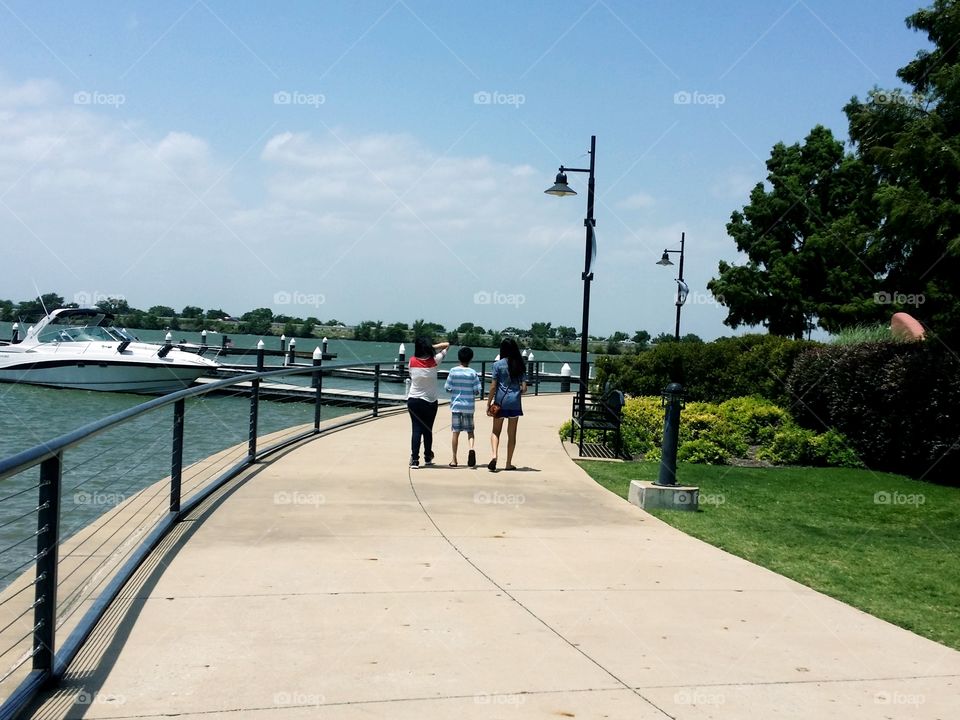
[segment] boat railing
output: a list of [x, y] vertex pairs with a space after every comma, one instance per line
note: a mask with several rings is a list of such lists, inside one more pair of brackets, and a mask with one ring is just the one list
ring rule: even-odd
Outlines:
[[[264, 370], [262, 351], [252, 372], [157, 397], [0, 460], [0, 525], [4, 539], [0, 554], [0, 720], [18, 716], [42, 688], [59, 681], [108, 608], [148, 556], [181, 521], [232, 479], [262, 459], [294, 444], [379, 415], [388, 410], [381, 396], [381, 375], [391, 362], [328, 362], [316, 357], [311, 365]], [[369, 390], [363, 391], [365, 409], [346, 416], [323, 418], [324, 377], [345, 367], [369, 370]], [[277, 380], [308, 375], [311, 386], [300, 385], [301, 392], [314, 392], [313, 403], [298, 403], [296, 423], [277, 417], [279, 405], [260, 401]], [[225, 447], [218, 453], [190, 445], [192, 436], [223, 436]], [[165, 478], [147, 487], [130, 485], [131, 468], [157, 469], [148, 477]], [[77, 512], [79, 505], [95, 505], [99, 516], [89, 523], [90, 513]], [[223, 400], [224, 392], [249, 397], [249, 403]], [[396, 405], [403, 399], [391, 396]]]

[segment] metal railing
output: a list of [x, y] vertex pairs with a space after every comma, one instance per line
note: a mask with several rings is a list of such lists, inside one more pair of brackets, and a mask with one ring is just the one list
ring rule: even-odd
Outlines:
[[[16, 717], [43, 687], [59, 680], [108, 608], [134, 573], [178, 522], [228, 482], [261, 459], [303, 440], [381, 415], [385, 400], [399, 404], [399, 395], [385, 398], [380, 393], [381, 377], [389, 363], [323, 362], [318, 357], [312, 365], [264, 370], [262, 353], [254, 372], [193, 387], [146, 401], [0, 461], [0, 527], [8, 536], [21, 529], [23, 533], [0, 548], [0, 559], [7, 556], [0, 584], [0, 695], [6, 698], [0, 708], [0, 720]], [[95, 473], [82, 471], [100, 453], [115, 452], [105, 440], [117, 427], [133, 437], [134, 450], [119, 460], [125, 476], [135, 458], [140, 458], [150, 437], [155, 445], [163, 435], [155, 431], [165, 423], [162, 417], [148, 428], [142, 427], [145, 418], [172, 407], [172, 421], [169, 426], [169, 478], [133, 492], [114, 492], [115, 504], [100, 517], [70, 533], [65, 531], [64, 492], [74, 491], [74, 502], [92, 495], [84, 487]], [[245, 413], [246, 441], [185, 466], [185, 427], [196, 399], [249, 389], [250, 403]], [[310, 388], [297, 384], [299, 394], [313, 393], [313, 422], [264, 435], [261, 426], [261, 392], [266, 384], [284, 377], [310, 375]], [[324, 376], [347, 367], [368, 371], [373, 389], [361, 399], [369, 410], [321, 427]], [[64, 476], [80, 476], [79, 482], [65, 488]], [[81, 458], [67, 468], [65, 458]]]

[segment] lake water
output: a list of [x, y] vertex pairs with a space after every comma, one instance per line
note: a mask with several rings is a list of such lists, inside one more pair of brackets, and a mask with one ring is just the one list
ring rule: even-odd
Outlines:
[[[111, 508], [109, 503], [89, 502], [90, 497], [116, 498], [119, 502], [170, 473], [171, 408], [165, 408], [97, 437], [95, 441], [66, 452], [64, 462], [62, 535], [66, 538]], [[0, 382], [0, 457], [5, 457], [50, 440], [79, 427], [147, 401], [148, 397], [129, 394], [57, 389]], [[189, 400], [186, 411], [184, 461], [186, 465], [246, 440], [249, 404], [248, 398], [220, 396]], [[35, 472], [0, 481], [0, 589], [11, 579], [1, 579], [21, 563], [31, 550], [29, 542], [10, 552], [3, 551], [35, 530], [36, 490], [5, 499], [37, 481]], [[382, 362], [392, 366], [398, 352], [397, 344], [330, 339], [327, 352], [337, 353], [337, 361]], [[262, 402], [258, 423], [262, 434], [314, 421], [312, 404]], [[536, 352], [536, 361], [543, 361], [542, 372], [558, 372], [561, 363], [568, 361], [576, 372], [578, 360], [577, 353]], [[370, 382], [325, 377], [324, 386], [370, 390]], [[230, 335], [236, 348], [256, 348], [258, 336]], [[494, 360], [495, 348], [476, 348], [474, 366], [479, 370], [481, 360]], [[135, 331], [143, 341], [162, 342], [165, 331]], [[296, 350], [310, 352], [322, 342], [318, 339], [297, 339]], [[174, 341], [200, 342], [200, 334], [175, 331]], [[323, 407], [324, 419], [350, 413], [350, 408]], [[224, 361], [236, 364], [254, 364], [255, 356], [228, 356]], [[403, 393], [402, 386], [386, 384], [380, 387], [384, 393]], [[11, 323], [0, 323], [0, 338], [10, 339]], [[263, 338], [268, 348], [279, 349], [279, 338]], [[398, 462], [406, 461], [403, 439], [398, 442]], [[219, 348], [220, 335], [210, 333], [207, 344]], [[557, 385], [548, 385], [544, 390], [559, 389]], [[413, 343], [406, 343], [409, 358]], [[268, 358], [270, 363], [279, 363], [279, 358]], [[307, 384], [308, 377], [295, 380]]]

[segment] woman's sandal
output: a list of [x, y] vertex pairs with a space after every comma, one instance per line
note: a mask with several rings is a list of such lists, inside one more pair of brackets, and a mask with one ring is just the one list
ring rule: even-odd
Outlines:
[[516, 466], [512, 465], [508, 465], [503, 469], [506, 471], [513, 471], [517, 469]]
[[490, 461], [487, 465], [488, 470], [492, 472], [496, 472], [496, 462], [497, 464], [496, 458], [495, 458], [490, 460]]
[[452, 468], [458, 467], [458, 463], [454, 462], [450, 462], [449, 464], [448, 462], [448, 466]]

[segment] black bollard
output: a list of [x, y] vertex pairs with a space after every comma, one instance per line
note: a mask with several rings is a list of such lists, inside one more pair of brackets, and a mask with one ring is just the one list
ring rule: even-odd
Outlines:
[[292, 337], [289, 344], [289, 358], [287, 364], [292, 365], [295, 363], [295, 351], [296, 339]]
[[661, 458], [658, 478], [655, 484], [662, 486], [677, 485], [676, 469], [678, 442], [681, 410], [683, 403], [683, 387], [678, 383], [669, 383], [662, 393], [662, 400], [665, 407], [664, 427]]
[[12, 329], [11, 344], [17, 344], [20, 342], [19, 335], [19, 323], [14, 322]]
[[280, 340], [280, 353], [284, 353], [286, 349], [286, 337], [285, 335], [281, 335]]

